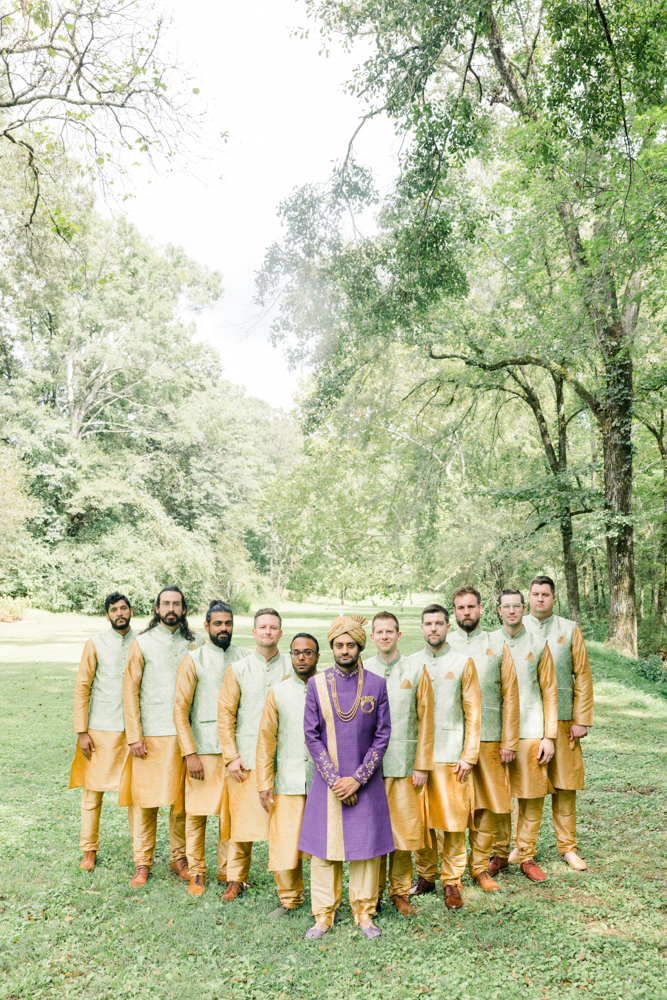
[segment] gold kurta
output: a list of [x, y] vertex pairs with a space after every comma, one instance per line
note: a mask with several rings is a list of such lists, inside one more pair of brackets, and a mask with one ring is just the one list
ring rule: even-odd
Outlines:
[[[458, 782], [454, 772], [455, 764], [434, 762], [427, 784], [430, 828], [452, 832], [464, 831], [473, 821], [475, 802], [472, 775], [464, 782]], [[477, 761], [479, 753], [479, 739], [481, 728], [481, 699], [476, 669], [472, 659], [468, 659], [462, 672], [461, 681], [462, 702], [465, 719], [465, 739], [461, 758], [464, 762], [474, 765]]]
[[76, 733], [88, 733], [93, 741], [95, 748], [90, 761], [86, 760], [77, 741], [74, 759], [71, 767], [70, 788], [81, 787], [93, 791], [115, 791], [119, 789], [122, 775], [129, 753], [125, 732], [88, 730], [90, 694], [97, 667], [97, 655], [93, 640], [89, 639], [85, 644], [77, 674], [74, 696], [74, 729]]
[[580, 741], [576, 741], [572, 747], [570, 743], [569, 731], [572, 723], [588, 727], [593, 726], [594, 710], [594, 697], [592, 676], [590, 663], [581, 629], [577, 626], [574, 631], [572, 646], [574, 689], [573, 719], [569, 721], [559, 720], [558, 725], [558, 735], [554, 757], [548, 766], [548, 777], [554, 789], [576, 790], [585, 788], [583, 760]]
[[[229, 838], [229, 804], [226, 780], [227, 774], [222, 754], [199, 754], [204, 770], [204, 780], [192, 779], [185, 765], [185, 812], [191, 815], [221, 815], [221, 834], [224, 840]], [[174, 721], [183, 758], [197, 752], [190, 723], [190, 711], [197, 684], [197, 676], [195, 664], [191, 656], [186, 654], [179, 667], [176, 684], [174, 710]]]
[[[310, 858], [310, 855], [298, 850], [298, 844], [306, 799], [306, 794], [301, 795], [275, 795], [269, 822], [269, 871], [284, 871], [294, 869], [297, 865], [299, 859]], [[279, 718], [273, 688], [268, 693], [261, 721], [256, 754], [257, 787], [260, 792], [274, 788], [274, 763], [277, 745]]]
[[[144, 737], [141, 725], [139, 694], [144, 666], [144, 659], [139, 644], [135, 641], [131, 645], [124, 677], [123, 689], [126, 735], [128, 746], [145, 739], [147, 750], [147, 758], [129, 756], [121, 784], [120, 805], [131, 804], [145, 808], [153, 808], [158, 806], [175, 805], [179, 813], [184, 812], [184, 774], [185, 766], [177, 736]], [[127, 787], [129, 783], [130, 797], [127, 802]]]
[[[510, 779], [512, 795], [518, 798], [529, 799], [544, 797], [551, 790], [548, 778], [548, 765], [540, 765], [536, 759], [541, 739], [520, 739], [516, 759], [509, 765]], [[542, 695], [545, 737], [555, 740], [558, 747], [558, 694], [556, 674], [552, 656], [547, 643], [544, 649], [538, 665], [538, 679]]]
[[518, 683], [513, 659], [509, 649], [504, 645], [501, 664], [502, 726], [500, 742], [492, 741], [481, 742], [478, 761], [472, 772], [475, 798], [475, 809], [488, 809], [497, 814], [503, 814], [511, 811], [510, 781], [508, 771], [508, 765], [502, 763], [500, 756], [500, 748], [516, 752], [519, 745], [520, 713]]

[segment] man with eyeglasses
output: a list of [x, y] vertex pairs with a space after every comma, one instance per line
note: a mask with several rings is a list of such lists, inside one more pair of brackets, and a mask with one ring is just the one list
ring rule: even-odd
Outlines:
[[256, 644], [255, 652], [227, 667], [219, 698], [217, 719], [220, 743], [227, 772], [227, 782], [231, 823], [227, 868], [228, 886], [221, 899], [226, 902], [232, 902], [243, 892], [249, 876], [253, 843], [269, 840], [269, 817], [261, 805], [257, 787], [256, 752], [260, 723], [268, 691], [292, 674], [291, 657], [278, 652], [278, 643], [282, 635], [282, 618], [274, 608], [262, 608], [255, 613], [252, 634]]
[[472, 774], [475, 806], [474, 827], [469, 830], [470, 849], [468, 865], [471, 876], [484, 892], [496, 892], [501, 888], [494, 879], [490, 864], [497, 816], [512, 812], [508, 765], [514, 759], [519, 742], [519, 692], [514, 664], [508, 648], [480, 627], [482, 611], [481, 594], [475, 587], [461, 586], [453, 591], [452, 602], [457, 628], [449, 640], [453, 650], [472, 657], [477, 671], [481, 695], [481, 724], [479, 757]]
[[319, 657], [319, 643], [309, 633], [298, 633], [292, 640], [290, 652], [294, 674], [269, 689], [260, 724], [256, 755], [257, 786], [262, 807], [269, 816], [269, 869], [273, 874], [280, 905], [267, 915], [271, 918], [281, 918], [302, 906], [304, 886], [302, 860], [311, 856], [299, 851], [298, 846], [307, 793], [313, 778], [313, 762], [306, 745], [304, 731], [304, 713], [308, 680], [316, 674]]
[[218, 882], [227, 883], [226, 872], [230, 823], [226, 773], [217, 730], [217, 707], [220, 690], [228, 665], [246, 656], [247, 652], [232, 643], [234, 621], [232, 608], [220, 600], [213, 600], [208, 608], [204, 625], [206, 637], [201, 647], [186, 654], [179, 667], [176, 685], [174, 718], [182, 754], [186, 759], [185, 789], [186, 837], [187, 862], [190, 875], [189, 894], [198, 897], [204, 893], [206, 868], [205, 842], [208, 815], [219, 816], [218, 859]]
[[558, 733], [558, 691], [553, 659], [546, 639], [527, 630], [524, 624], [525, 605], [523, 596], [518, 590], [506, 589], [500, 593], [498, 612], [504, 624], [491, 637], [503, 641], [510, 650], [516, 669], [519, 689], [521, 718], [519, 744], [516, 757], [509, 767], [512, 794], [518, 802], [518, 817], [515, 849], [510, 857], [511, 818], [509, 814], [497, 818], [491, 863], [497, 872], [506, 869], [510, 861], [519, 863], [524, 874], [533, 882], [545, 882], [547, 877], [534, 860], [545, 798], [548, 790], [548, 765], [554, 755], [554, 741]]
[[552, 797], [552, 819], [559, 852], [573, 871], [585, 871], [588, 865], [577, 853], [576, 816], [576, 791], [585, 787], [584, 768], [580, 740], [587, 736], [589, 727], [593, 725], [594, 699], [591, 669], [583, 635], [578, 623], [553, 614], [556, 597], [554, 580], [547, 576], [537, 576], [531, 582], [529, 589], [530, 614], [524, 619], [527, 630], [548, 640], [555, 666], [558, 688], [558, 735], [554, 756], [548, 766], [549, 780], [554, 790]]

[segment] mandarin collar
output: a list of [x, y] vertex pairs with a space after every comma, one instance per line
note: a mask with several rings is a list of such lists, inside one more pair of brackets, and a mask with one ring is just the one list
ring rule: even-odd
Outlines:
[[359, 669], [359, 665], [358, 663], [352, 671], [346, 671], [341, 668], [334, 661], [333, 669], [334, 673], [339, 677], [346, 679], [357, 676]]
[[436, 659], [445, 655], [451, 648], [448, 642], [436, 653], [432, 653], [428, 646], [426, 646], [424, 651], [426, 655], [432, 659]]
[[522, 628], [518, 632], [511, 636], [506, 630], [504, 626], [502, 626], [501, 630], [506, 638], [513, 641], [519, 637], [522, 633], [526, 631], [525, 626], [526, 625], [522, 625]]

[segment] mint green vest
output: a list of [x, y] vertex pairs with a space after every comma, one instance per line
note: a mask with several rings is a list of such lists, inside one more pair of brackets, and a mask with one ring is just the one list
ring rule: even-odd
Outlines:
[[461, 678], [468, 656], [455, 652], [449, 644], [435, 656], [425, 649], [409, 657], [410, 665], [420, 671], [425, 665], [432, 681], [434, 700], [434, 763], [457, 763], [463, 753], [465, 730], [465, 719], [463, 710]]
[[96, 654], [97, 666], [90, 693], [88, 725], [89, 729], [110, 732], [124, 732], [123, 694], [123, 679], [129, 647], [138, 634], [131, 628], [125, 637], [111, 628], [93, 638]]
[[197, 646], [201, 645], [201, 638], [191, 641], [184, 638], [179, 629], [174, 633], [160, 624], [149, 631], [135, 636], [144, 658], [144, 669], [139, 694], [141, 726], [144, 737], [173, 736], [177, 734], [173, 718], [176, 680], [179, 665], [184, 656]]
[[577, 624], [570, 620], [554, 615], [544, 622], [540, 622], [530, 614], [523, 619], [526, 628], [534, 634], [542, 637], [547, 641], [554, 661], [558, 687], [558, 719], [564, 721], [571, 721], [573, 717], [574, 695], [574, 679], [572, 653], [572, 642]]
[[363, 668], [385, 678], [389, 703], [391, 723], [391, 736], [382, 764], [383, 776], [401, 778], [411, 776], [414, 769], [418, 736], [419, 722], [416, 709], [417, 690], [423, 666], [399, 654], [388, 666], [378, 655], [363, 661]]
[[520, 704], [520, 739], [542, 739], [544, 735], [544, 717], [542, 691], [539, 683], [538, 666], [547, 641], [524, 628], [520, 633], [512, 637], [502, 628], [490, 634], [492, 638], [502, 640], [508, 646], [514, 661], [518, 684]]
[[304, 714], [307, 684], [293, 675], [286, 680], [277, 683], [273, 689], [278, 713], [278, 731], [275, 770], [274, 792], [278, 795], [304, 795], [308, 792], [313, 776], [313, 762], [305, 743], [304, 730]]
[[217, 724], [217, 714], [219, 694], [227, 668], [230, 664], [246, 656], [247, 652], [232, 643], [226, 651], [205, 640], [204, 645], [190, 653], [197, 671], [197, 681], [190, 711], [190, 724], [197, 754], [221, 754]]
[[238, 754], [249, 769], [254, 769], [256, 765], [256, 748], [261, 718], [268, 690], [293, 673], [291, 659], [288, 655], [279, 653], [267, 664], [266, 660], [255, 652], [232, 664], [241, 692], [236, 719], [235, 740]]
[[448, 644], [457, 652], [473, 659], [479, 679], [482, 709], [480, 742], [500, 742], [502, 731], [502, 709], [501, 666], [503, 651], [503, 643], [479, 627], [470, 635], [459, 629], [453, 630], [448, 637]]

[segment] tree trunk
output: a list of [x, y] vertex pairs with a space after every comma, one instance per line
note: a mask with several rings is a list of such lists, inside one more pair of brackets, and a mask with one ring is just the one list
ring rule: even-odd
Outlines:
[[568, 509], [568, 516], [561, 521], [561, 530], [564, 560], [564, 573], [565, 577], [568, 603], [568, 617], [579, 624], [581, 624], [579, 585], [577, 568], [573, 545], [573, 535], [572, 520]]

